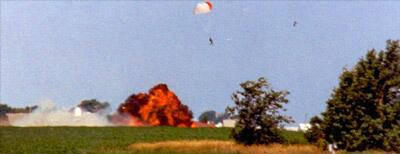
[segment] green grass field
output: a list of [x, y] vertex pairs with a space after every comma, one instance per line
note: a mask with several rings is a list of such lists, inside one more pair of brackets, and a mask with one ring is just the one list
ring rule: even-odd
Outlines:
[[[0, 127], [0, 153], [84, 153], [129, 153], [131, 152], [128, 146], [134, 143], [146, 142], [165, 141], [190, 140], [201, 140], [205, 139], [214, 140], [232, 140], [229, 138], [230, 128], [186, 128], [164, 127], [86, 127]], [[285, 132], [284, 135], [287, 140], [292, 144], [307, 144], [302, 132]]]

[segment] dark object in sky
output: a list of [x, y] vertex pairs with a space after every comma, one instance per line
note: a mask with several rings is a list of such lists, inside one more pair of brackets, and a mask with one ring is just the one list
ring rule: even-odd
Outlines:
[[213, 45], [214, 43], [212, 38], [210, 37], [209, 39], [210, 45]]
[[299, 22], [295, 21], [293, 23], [293, 27], [296, 27], [298, 23]]

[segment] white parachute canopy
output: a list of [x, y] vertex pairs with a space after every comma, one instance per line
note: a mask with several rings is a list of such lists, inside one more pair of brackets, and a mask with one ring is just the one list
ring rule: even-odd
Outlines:
[[208, 13], [212, 10], [213, 6], [211, 2], [207, 0], [206, 0], [203, 2], [198, 3], [194, 9], [194, 11], [193, 11], [195, 15], [200, 14], [204, 14]]

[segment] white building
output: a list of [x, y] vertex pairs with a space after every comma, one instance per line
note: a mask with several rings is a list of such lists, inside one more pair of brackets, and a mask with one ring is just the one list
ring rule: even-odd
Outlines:
[[[283, 129], [290, 131], [306, 131], [310, 129], [311, 128], [311, 124], [307, 123], [301, 123], [297, 126], [285, 126]], [[224, 119], [222, 123], [218, 123], [214, 126], [219, 127], [228, 127], [232, 128], [236, 126], [235, 125], [237, 121], [238, 120], [230, 119]]]
[[302, 131], [306, 131], [310, 129], [311, 128], [311, 124], [307, 123], [300, 123], [299, 126], [299, 130]]
[[235, 125], [237, 121], [238, 120], [230, 119], [225, 119], [225, 121], [224, 119], [222, 123], [223, 127], [231, 127], [231, 128], [235, 127]]
[[311, 128], [311, 124], [307, 123], [301, 123], [297, 126], [285, 126], [284, 129], [290, 131], [306, 131], [310, 129]]

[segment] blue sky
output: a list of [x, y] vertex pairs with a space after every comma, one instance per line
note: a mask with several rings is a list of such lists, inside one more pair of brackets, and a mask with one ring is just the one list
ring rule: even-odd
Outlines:
[[[214, 1], [214, 11], [206, 15], [194, 16], [192, 10], [198, 1], [40, 1], [1, 1], [1, 102], [14, 106], [23, 106], [37, 104], [40, 100], [49, 99], [55, 102], [58, 106], [69, 107], [76, 105], [80, 100], [94, 98], [111, 103], [114, 109], [131, 94], [146, 91], [157, 83], [166, 83], [194, 113], [196, 117], [205, 110], [223, 111], [226, 106], [234, 104], [230, 98], [232, 92], [239, 89], [239, 83], [248, 80], [254, 80], [262, 76], [266, 77], [275, 89], [285, 89], [291, 92], [286, 114], [293, 116], [297, 122], [302, 122], [306, 113], [311, 117], [322, 112], [344, 66], [353, 66], [370, 48], [383, 49], [387, 39], [400, 39], [400, 2], [394, 1], [377, 2], [313, 1]], [[208, 36], [213, 36], [215, 43], [214, 47], [208, 44]], [[295, 27], [291, 26], [295, 20], [299, 24]]]

